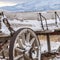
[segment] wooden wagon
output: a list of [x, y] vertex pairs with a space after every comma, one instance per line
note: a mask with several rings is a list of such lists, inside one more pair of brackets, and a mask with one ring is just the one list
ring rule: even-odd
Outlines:
[[[16, 31], [15, 32], [12, 26], [11, 28], [11, 25], [9, 23], [7, 18], [3, 18], [2, 21], [6, 26], [10, 32], [10, 35], [8, 35], [2, 32], [1, 29], [1, 19], [0, 22], [0, 53], [1, 55], [0, 56], [1, 60], [5, 59], [6, 60], [41, 60], [41, 49], [40, 42], [37, 36], [40, 35], [46, 35], [47, 36], [48, 50], [49, 55], [51, 53], [50, 44], [50, 40], [49, 36], [52, 35], [60, 35], [60, 30], [56, 29], [58, 30], [51, 31], [53, 30], [50, 31], [48, 28], [48, 26], [47, 21], [45, 17], [40, 14], [42, 13], [39, 13], [41, 22], [41, 26], [43, 30], [44, 31], [33, 31], [32, 29], [28, 28], [23, 28], [19, 29]], [[46, 23], [46, 30], [44, 30], [43, 21], [42, 23], [42, 18], [44, 18]], [[57, 13], [55, 11], [55, 23], [58, 28], [58, 26], [57, 23], [58, 25], [56, 17], [58, 16], [59, 17]], [[4, 16], [3, 12], [1, 12], [0, 15], [0, 17]]]
[[[7, 19], [8, 18], [2, 18], [4, 19], [0, 20], [0, 59], [3, 60], [3, 59], [8, 60], [27, 60], [36, 59], [34, 60], [39, 59], [40, 60], [40, 56], [39, 58], [40, 53], [40, 49], [39, 45], [40, 45], [39, 41], [35, 33], [32, 29], [27, 28], [23, 28], [16, 31], [14, 31], [14, 30], [10, 25]], [[2, 27], [1, 22], [3, 22], [6, 26], [10, 32], [10, 35], [8, 35], [2, 32], [1, 29], [1, 25]], [[1, 18], [3, 16], [4, 17], [3, 11], [2, 13], [1, 11], [0, 16]]]

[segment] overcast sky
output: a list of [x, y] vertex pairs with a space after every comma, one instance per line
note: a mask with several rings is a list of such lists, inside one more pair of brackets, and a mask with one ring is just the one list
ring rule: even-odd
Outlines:
[[0, 7], [5, 6], [10, 6], [23, 3], [30, 1], [33, 1], [31, 0], [0, 0]]
[[16, 3], [25, 3], [23, 2], [33, 1], [31, 0], [0, 0], [0, 2], [5, 2]]
[[[0, 7], [2, 7], [2, 6], [12, 6], [17, 4], [22, 4], [22, 3], [25, 3], [28, 2], [29, 3], [30, 2], [31, 3], [32, 1], [37, 1], [41, 3], [39, 5], [44, 5], [45, 3], [46, 5], [50, 3], [50, 4], [60, 4], [60, 0], [52, 0], [52, 1], [51, 0], [0, 0]], [[37, 3], [38, 4], [38, 3]], [[41, 4], [42, 3], [42, 4]]]

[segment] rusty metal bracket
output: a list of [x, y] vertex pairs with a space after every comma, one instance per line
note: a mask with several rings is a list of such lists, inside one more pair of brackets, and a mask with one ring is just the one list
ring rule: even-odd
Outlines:
[[14, 30], [9, 23], [7, 18], [5, 18], [4, 17], [3, 22], [6, 26], [10, 32], [10, 33], [12, 36], [15, 31]]
[[58, 14], [57, 13], [56, 11], [55, 14], [55, 22], [57, 26], [58, 27], [57, 23], [58, 25], [57, 18], [57, 16], [60, 22], [60, 18]]
[[40, 13], [39, 12], [41, 23], [42, 28], [44, 31], [44, 28], [42, 18], [45, 20], [46, 26], [47, 31], [48, 30], [47, 19]]

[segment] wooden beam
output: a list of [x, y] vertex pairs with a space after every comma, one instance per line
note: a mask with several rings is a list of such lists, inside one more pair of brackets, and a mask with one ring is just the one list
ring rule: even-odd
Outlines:
[[35, 32], [37, 36], [38, 35], [46, 35], [48, 33], [50, 35], [60, 35], [60, 30], [55, 30], [54, 32], [48, 31], [50, 32], [44, 31], [37, 31]]
[[49, 34], [46, 34], [47, 40], [47, 45], [49, 54], [51, 51], [50, 40]]
[[0, 21], [0, 34], [1, 32], [1, 19]]

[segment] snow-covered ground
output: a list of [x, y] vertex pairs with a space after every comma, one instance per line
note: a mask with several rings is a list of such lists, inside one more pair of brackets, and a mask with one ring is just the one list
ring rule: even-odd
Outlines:
[[[51, 52], [57, 52], [58, 49], [60, 45], [60, 42], [55, 42], [51, 41], [50, 44], [51, 42], [50, 46], [51, 44]], [[48, 52], [48, 50], [47, 47], [48, 49], [47, 45], [47, 41], [46, 40], [42, 40], [40, 41], [41, 45], [41, 53]], [[60, 56], [56, 55], [57, 56], [52, 59], [51, 57], [49, 60], [60, 60]]]
[[[51, 52], [56, 52], [58, 49], [60, 45], [60, 42], [56, 42], [52, 41], [50, 42], [51, 48]], [[42, 40], [40, 41], [41, 45], [41, 52], [43, 53], [48, 51], [47, 42], [46, 40]]]

